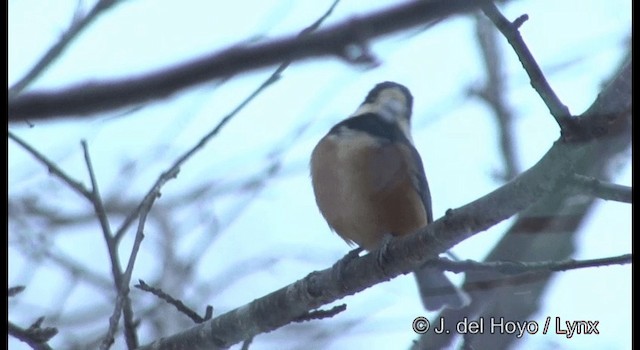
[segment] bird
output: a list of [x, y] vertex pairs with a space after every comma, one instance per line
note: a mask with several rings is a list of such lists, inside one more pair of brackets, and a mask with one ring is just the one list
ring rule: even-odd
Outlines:
[[[379, 248], [391, 237], [411, 234], [433, 222], [431, 197], [421, 157], [414, 145], [410, 129], [413, 101], [413, 96], [408, 88], [396, 82], [387, 81], [376, 84], [352, 115], [334, 125], [313, 149], [310, 162], [311, 180], [318, 208], [332, 230], [348, 243], [369, 251]], [[421, 267], [414, 271], [423, 306], [431, 312], [445, 307], [455, 309], [465, 306], [469, 300], [466, 294], [454, 286], [441, 270], [431, 267]]]

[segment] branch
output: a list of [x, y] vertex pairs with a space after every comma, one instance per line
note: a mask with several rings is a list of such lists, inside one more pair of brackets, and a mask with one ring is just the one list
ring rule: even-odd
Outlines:
[[[164, 349], [177, 348], [182, 344], [188, 344], [191, 349], [212, 349], [225, 348], [261, 333], [272, 331], [289, 323], [294, 319], [313, 309], [363, 290], [373, 285], [410, 272], [460, 242], [516, 214], [546, 196], [555, 192], [559, 184], [572, 174], [572, 168], [575, 162], [589, 155], [593, 148], [593, 143], [577, 143], [555, 142], [545, 156], [535, 165], [510, 182], [487, 195], [458, 209], [448, 211], [446, 215], [413, 235], [392, 239], [382, 250], [376, 250], [364, 256], [340, 261], [331, 268], [314, 272], [304, 278], [241, 307], [178, 334], [158, 340], [142, 349]], [[607, 87], [619, 86], [627, 87], [616, 92], [631, 100], [631, 85], [614, 83]], [[606, 89], [602, 95], [608, 95]], [[586, 118], [590, 122], [596, 119]], [[379, 262], [384, 261], [384, 266]]]
[[185, 88], [223, 77], [276, 64], [288, 60], [297, 60], [321, 56], [352, 57], [351, 61], [358, 59], [347, 54], [354, 51], [366, 52], [367, 41], [374, 38], [432, 21], [432, 20], [471, 10], [489, 0], [440, 0], [436, 1], [412, 1], [364, 16], [358, 19], [351, 19], [306, 36], [289, 36], [249, 46], [234, 46], [182, 64], [126, 79], [91, 83], [87, 82], [55, 91], [35, 91], [10, 98], [8, 105], [8, 117], [10, 122], [41, 119], [50, 119], [65, 115], [89, 114], [101, 111], [111, 110], [162, 98]]
[[[630, 54], [629, 57], [623, 64], [618, 74], [612, 78], [611, 82], [607, 86], [598, 96], [593, 104], [582, 115], [579, 119], [585, 129], [589, 130], [589, 134], [598, 137], [602, 137], [612, 133], [611, 128], [621, 127], [617, 122], [621, 118], [625, 118], [632, 112], [632, 99], [628, 98], [627, 91], [631, 88], [632, 80], [632, 59]], [[626, 125], [621, 126], [626, 128]]]
[[[202, 149], [213, 137], [217, 135], [228, 122], [250, 102], [262, 92], [266, 88], [277, 80], [286, 66], [283, 64], [264, 82], [249, 96], [236, 107], [232, 112], [227, 115], [208, 133], [204, 136], [192, 147], [175, 161], [166, 171], [161, 174], [156, 182], [144, 198], [148, 198], [155, 191], [159, 197], [161, 187], [160, 183], [165, 183], [171, 179], [176, 178], [180, 170], [180, 167], [196, 153]], [[116, 233], [115, 236], [118, 241], [122, 238], [130, 226], [140, 214], [143, 206], [144, 199], [133, 212], [131, 212], [125, 219]]]
[[[222, 119], [211, 131], [201, 138], [199, 142], [178, 158], [170, 168], [161, 175], [150, 191], [157, 187], [158, 182], [162, 181], [166, 182], [168, 173], [173, 177], [177, 176], [180, 167], [190, 158], [201, 149], [215, 136], [221, 131], [223, 127], [256, 97], [269, 86], [279, 80], [283, 71], [287, 69], [291, 62], [289, 59], [279, 65], [272, 74], [253, 92], [244, 100], [231, 112]], [[318, 28], [321, 23], [332, 13], [339, 0], [334, 0], [329, 9], [317, 20], [299, 33], [299, 37], [305, 37]], [[126, 231], [139, 214], [141, 209], [142, 202], [135, 210], [128, 215], [116, 233], [116, 240], [120, 240], [124, 235]]]
[[[267, 80], [263, 83], [246, 99], [229, 114], [222, 119], [215, 128], [202, 138], [198, 143], [179, 158], [167, 171], [163, 172], [136, 208], [126, 219], [116, 234], [112, 236], [103, 202], [100, 195], [96, 178], [86, 142], [82, 140], [82, 145], [86, 163], [93, 189], [89, 191], [80, 184], [74, 186], [75, 182], [63, 172], [57, 169], [54, 164], [41, 155], [28, 145], [15, 137], [20, 144], [51, 168], [56, 169], [56, 174], [68, 183], [75, 187], [92, 203], [99, 219], [112, 262], [112, 270], [117, 291], [117, 296], [113, 312], [109, 320], [109, 328], [106, 335], [100, 345], [101, 349], [107, 349], [113, 344], [115, 335], [118, 329], [118, 324], [121, 314], [124, 313], [124, 330], [128, 347], [133, 348], [137, 346], [137, 338], [135, 332], [131, 302], [128, 296], [131, 277], [138, 250], [144, 237], [144, 228], [147, 216], [156, 199], [160, 196], [160, 191], [164, 184], [177, 176], [180, 167], [207, 143], [212, 138], [219, 133], [225, 125], [251, 101], [269, 86], [278, 80], [291, 61], [287, 60], [281, 64]], [[126, 271], [122, 273], [117, 252], [118, 243], [128, 228], [139, 215], [140, 218], [136, 235]], [[327, 11], [317, 20], [298, 35], [304, 37], [317, 28], [332, 12], [339, 0], [335, 0]], [[211, 311], [208, 309], [205, 320], [209, 319]], [[10, 132], [10, 137], [14, 136]]]
[[119, 319], [121, 314], [124, 314], [124, 327], [125, 339], [129, 349], [135, 349], [138, 345], [138, 339], [135, 331], [136, 327], [133, 317], [133, 313], [129, 296], [129, 285], [132, 275], [133, 269], [139, 248], [144, 237], [141, 229], [144, 227], [146, 216], [153, 202], [144, 208], [141, 217], [138, 231], [135, 238], [127, 267], [119, 281], [117, 291], [117, 296], [113, 312], [109, 320], [109, 328], [107, 334], [100, 345], [101, 350], [109, 349], [113, 343], [115, 334], [118, 328]]
[[85, 262], [80, 261], [76, 261], [72, 258], [64, 254], [64, 252], [51, 250], [43, 250], [42, 256], [52, 262], [54, 266], [66, 271], [74, 277], [79, 279], [88, 284], [93, 286], [96, 290], [103, 291], [107, 288], [111, 288], [114, 285], [112, 280], [90, 269]]
[[99, 189], [96, 177], [93, 168], [86, 140], [81, 140], [81, 144], [85, 161], [92, 186], [90, 200], [94, 206], [94, 210], [101, 226], [105, 241], [109, 247], [109, 252], [113, 261], [113, 265], [119, 265], [117, 258], [117, 252], [112, 242], [112, 233]]
[[92, 193], [83, 184], [75, 180], [68, 175], [53, 162], [47, 158], [41, 153], [16, 135], [9, 131], [8, 132], [8, 137], [16, 142], [39, 161], [46, 166], [50, 173], [59, 178], [77, 192], [87, 199], [91, 201]]
[[138, 284], [134, 286], [137, 288], [146, 291], [152, 294], [168, 303], [172, 305], [180, 312], [184, 314], [188, 317], [195, 323], [201, 323], [211, 318], [213, 310], [211, 306], [207, 306], [206, 312], [204, 317], [200, 316], [193, 310], [187, 306], [180, 300], [174, 298], [160, 289], [156, 288], [150, 286], [140, 279]]
[[317, 320], [326, 318], [330, 318], [346, 310], [347, 308], [346, 304], [340, 304], [328, 310], [317, 310], [311, 311], [296, 318], [291, 321], [296, 322], [303, 322], [313, 320]]
[[[219, 133], [225, 125], [251, 101], [269, 86], [278, 80], [282, 72], [289, 66], [290, 61], [286, 60], [256, 90], [230, 113], [221, 120], [216, 127], [201, 139], [198, 143], [179, 158], [167, 171], [163, 172], [139, 205], [125, 220], [115, 236], [115, 241], [119, 241], [135, 218], [140, 214], [140, 218], [134, 244], [127, 268], [121, 282], [114, 311], [111, 317], [109, 330], [101, 345], [101, 349], [108, 349], [113, 342], [121, 310], [125, 305], [125, 332], [131, 328], [127, 326], [127, 311], [129, 287], [133, 268], [139, 247], [144, 236], [143, 232], [147, 215], [156, 199], [160, 196], [160, 191], [166, 182], [176, 177], [182, 165], [207, 144], [209, 140]], [[304, 37], [317, 28], [332, 12], [339, 0], [335, 0], [325, 14], [298, 35]], [[205, 318], [199, 322], [194, 319], [198, 324], [211, 318], [212, 309], [208, 308]], [[137, 341], [133, 342], [128, 341], [131, 337], [127, 336], [127, 343], [131, 349], [137, 345]], [[129, 333], [135, 334], [132, 329]], [[177, 309], [184, 311], [183, 307]]]
[[529, 17], [524, 15], [515, 20], [513, 23], [507, 20], [493, 3], [487, 3], [482, 6], [483, 11], [487, 17], [491, 20], [504, 36], [512, 47], [529, 77], [532, 86], [540, 96], [559, 125], [562, 132], [568, 132], [572, 117], [567, 107], [563, 104], [555, 93], [546, 79], [543, 73], [521, 36], [518, 29]]
[[472, 90], [472, 93], [480, 97], [492, 109], [497, 121], [500, 143], [500, 148], [504, 162], [504, 172], [501, 177], [503, 180], [508, 181], [512, 179], [520, 172], [517, 162], [517, 157], [515, 149], [515, 143], [513, 139], [513, 114], [508, 104], [504, 95], [505, 91], [505, 78], [502, 53], [497, 42], [497, 32], [488, 20], [479, 14], [476, 18], [476, 33], [482, 54], [486, 73], [486, 79], [481, 88], [476, 91]]
[[[504, 236], [487, 256], [486, 261], [560, 261], [570, 258], [575, 249], [576, 235], [595, 199], [588, 197], [576, 198], [569, 186], [576, 171], [603, 179], [609, 176], [608, 165], [615, 161], [617, 156], [625, 154], [631, 141], [631, 60], [627, 60], [618, 70], [611, 83], [607, 85], [589, 109], [579, 117], [587, 128], [593, 128], [599, 125], [606, 125], [606, 135], [587, 143], [589, 150], [580, 156], [570, 165], [572, 172], [563, 180], [558, 182], [550, 193], [525, 211], [521, 212]], [[438, 316], [447, 319], [456, 319], [499, 316], [512, 320], [526, 320], [540, 311], [542, 294], [546, 291], [552, 274], [543, 272], [509, 277], [502, 276], [496, 272], [477, 272], [469, 271], [462, 288], [471, 295], [471, 305], [459, 310], [444, 309]], [[473, 335], [468, 334], [464, 337], [465, 343], [479, 349], [502, 349], [512, 347], [517, 338], [494, 334]], [[457, 334], [436, 334], [432, 332], [420, 336], [413, 349], [437, 349], [450, 347], [455, 338], [460, 338]]]
[[128, 324], [128, 320], [132, 318], [132, 314], [130, 300], [128, 296], [130, 290], [129, 285], [137, 256], [141, 243], [144, 238], [144, 229], [147, 217], [155, 201], [160, 195], [160, 191], [164, 184], [177, 176], [177, 168], [176, 171], [164, 173], [162, 177], [157, 181], [149, 193], [146, 195], [141, 204], [140, 217], [136, 234], [126, 270], [118, 284], [118, 293], [113, 313], [109, 320], [110, 324], [108, 332], [100, 346], [101, 350], [107, 349], [114, 343], [114, 336], [117, 329], [120, 313], [124, 311], [125, 329], [125, 338], [130, 349], [136, 348], [138, 344], [133, 323]]
[[617, 264], [621, 265], [630, 264], [632, 261], [632, 253], [618, 256], [597, 259], [579, 260], [570, 259], [563, 261], [527, 262], [502, 261], [486, 262], [479, 262], [470, 260], [462, 261], [456, 261], [446, 258], [440, 258], [430, 261], [425, 265], [430, 266], [434, 266], [443, 270], [450, 271], [456, 273], [462, 273], [471, 271], [478, 272], [497, 272], [503, 274], [514, 275], [535, 272], [550, 272], [565, 271], [584, 268], [608, 266]]
[[72, 41], [76, 38], [101, 14], [115, 4], [120, 3], [116, 0], [100, 0], [94, 6], [85, 16], [81, 18], [76, 14], [69, 28], [61, 37], [58, 42], [51, 47], [40, 59], [25, 76], [9, 88], [8, 94], [11, 98], [16, 96], [22, 92], [28, 85], [36, 79], [62, 54]]
[[[130, 300], [127, 293], [120, 293], [123, 284], [128, 284], [121, 270], [121, 266], [118, 253], [118, 242], [114, 239], [100, 193], [97, 181], [89, 153], [87, 142], [83, 139], [81, 143], [86, 164], [92, 186], [91, 195], [91, 201], [101, 226], [103, 235], [108, 251], [111, 262], [111, 268], [117, 293], [116, 305], [126, 305], [124, 315], [124, 330], [126, 342], [129, 348], [137, 347], [137, 338], [133, 318], [133, 312]], [[114, 321], [110, 318], [110, 331], [113, 327]], [[117, 319], [114, 326], [117, 330]]]
[[242, 345], [241, 350], [249, 350], [250, 346], [253, 341], [253, 338], [249, 338], [244, 341]]
[[25, 290], [26, 287], [24, 286], [15, 286], [13, 287], [9, 287], [8, 290], [8, 297], [12, 297], [15, 296]]
[[[9, 321], [8, 324], [8, 334], [23, 342], [27, 343], [33, 350], [51, 350], [51, 347], [47, 343], [52, 337], [56, 335], [58, 331], [56, 328], [50, 327], [41, 328], [42, 322], [44, 321], [44, 317], [39, 317], [29, 328], [24, 329], [16, 325]], [[12, 297], [24, 291], [25, 287], [23, 286], [8, 287], [8, 297]]]
[[[105, 241], [111, 261], [111, 269], [116, 289], [120, 290], [123, 279], [117, 248], [118, 242], [113, 238], [104, 207], [98, 188], [97, 182], [89, 154], [87, 145], [85, 141], [81, 142], [86, 163], [92, 185], [92, 189], [88, 190], [84, 185], [73, 179], [43, 155], [28, 144], [9, 131], [8, 136], [20, 145], [48, 168], [50, 172], [62, 180], [88, 200], [92, 205], [100, 223]], [[138, 346], [133, 324], [133, 313], [130, 299], [127, 297], [123, 300], [124, 308], [125, 337], [131, 348]], [[118, 296], [120, 299], [120, 292]]]
[[27, 343], [33, 350], [49, 350], [53, 349], [46, 343], [59, 332], [56, 328], [50, 327], [40, 328], [45, 317], [39, 317], [28, 329], [24, 329], [8, 321], [8, 334], [23, 342]]
[[570, 182], [575, 188], [577, 193], [592, 195], [602, 199], [628, 203], [632, 203], [632, 188], [630, 187], [601, 181], [593, 177], [591, 177], [575, 174]]

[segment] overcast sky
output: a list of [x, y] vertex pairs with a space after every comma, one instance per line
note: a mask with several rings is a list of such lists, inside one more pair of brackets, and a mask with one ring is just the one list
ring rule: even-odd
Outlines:
[[[157, 205], [205, 185], [215, 196], [171, 214], [171, 222], [181, 240], [175, 249], [181, 258], [204, 246], [197, 271], [203, 281], [216, 281], [229, 267], [263, 259], [267, 262], [214, 295], [200, 295], [194, 286], [184, 297], [195, 305], [212, 304], [219, 315], [305, 276], [310, 271], [327, 268], [350, 249], [324, 222], [315, 205], [308, 175], [310, 150], [331, 126], [353, 112], [373, 85], [389, 79], [409, 86], [415, 98], [413, 134], [430, 184], [436, 218], [487, 193], [504, 183], [496, 176], [503, 168], [493, 114], [479, 99], [470, 97], [468, 91], [482, 83], [485, 75], [472, 16], [456, 16], [425, 30], [413, 29], [372, 41], [370, 49], [380, 63], [378, 67], [356, 66], [335, 58], [310, 59], [292, 64], [278, 80], [238, 114], [217, 137], [183, 167], [178, 178], [167, 184]], [[90, 81], [129, 77], [165, 67], [231, 46], [297, 33], [324, 13], [333, 1], [173, 1], [127, 0], [101, 15], [28, 90], [55, 89]], [[82, 120], [68, 119], [37, 123], [32, 127], [16, 122], [8, 128], [84, 183], [89, 184], [80, 141], [86, 138], [104, 199], [134, 200], [144, 194], [161, 172], [219, 122], [271, 74], [275, 66], [234, 76], [222, 84], [215, 80], [169, 96], [163, 100]], [[574, 114], [580, 114], [590, 105], [625, 54], [631, 28], [631, 0], [515, 0], [500, 9], [510, 19], [529, 14], [520, 32], [558, 95]], [[599, 320], [600, 335], [583, 335], [568, 339], [560, 335], [531, 335], [520, 344], [522, 348], [587, 349], [631, 349], [631, 265], [558, 273], [547, 292], [542, 311], [532, 318], [540, 323], [548, 316], [571, 320]], [[422, 312], [412, 276], [403, 276], [344, 299], [349, 310], [317, 327], [320, 348], [337, 349], [351, 348], [366, 341], [369, 349], [407, 348], [415, 334], [410, 331], [411, 320]], [[68, 284], [70, 276], [46, 261], [34, 264], [17, 245], [18, 236], [42, 234], [38, 222], [29, 224], [33, 232], [14, 233], [15, 225], [9, 224], [9, 286], [24, 284], [28, 289], [10, 303], [9, 320], [26, 327], [38, 317], [62, 310], [57, 316], [92, 307], [110, 314], [111, 300], [96, 297], [97, 291], [80, 283]], [[9, 0], [8, 86], [20, 79], [67, 28], [78, 5], [78, 1]], [[559, 136], [558, 126], [532, 88], [513, 51], [500, 36], [506, 75], [506, 98], [515, 115], [515, 137], [519, 168], [523, 171], [537, 162]], [[61, 213], [91, 213], [90, 207], [15, 143], [9, 140], [9, 199], [31, 198]], [[631, 253], [631, 205], [598, 200], [576, 241], [578, 260]], [[47, 245], [108, 279], [109, 259], [96, 221], [87, 221], [47, 239]], [[509, 226], [509, 220], [456, 246], [452, 251], [461, 258], [481, 260]], [[342, 0], [324, 24], [335, 23], [391, 5], [397, 1]], [[152, 279], [162, 271], [155, 258], [157, 243], [150, 223], [133, 279]], [[251, 349], [303, 349], [310, 339], [278, 336], [279, 330], [257, 337]], [[279, 170], [256, 191], [237, 185], [263, 176], [277, 159]], [[631, 186], [630, 154], [620, 165], [615, 183]], [[121, 255], [126, 262], [133, 233], [126, 238]], [[61, 345], [67, 331], [61, 328], [51, 345]], [[26, 349], [26, 345], [9, 337], [9, 348]], [[108, 326], [107, 316], [92, 332], [104, 332]], [[221, 233], [213, 240], [208, 234], [214, 228]], [[327, 340], [321, 332], [335, 332]], [[141, 343], [152, 341], [142, 333]], [[114, 228], [123, 218], [115, 217]]]

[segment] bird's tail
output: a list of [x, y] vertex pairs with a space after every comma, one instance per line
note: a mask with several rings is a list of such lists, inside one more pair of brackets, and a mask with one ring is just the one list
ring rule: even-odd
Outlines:
[[432, 311], [438, 310], [443, 307], [458, 309], [468, 305], [470, 298], [465, 292], [454, 286], [450, 280], [446, 277], [442, 271], [433, 267], [423, 267], [414, 271], [419, 291], [424, 306], [427, 310]]

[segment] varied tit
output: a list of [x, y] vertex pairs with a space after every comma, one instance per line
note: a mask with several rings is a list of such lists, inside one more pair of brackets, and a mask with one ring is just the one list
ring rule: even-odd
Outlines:
[[[311, 171], [312, 183], [318, 207], [331, 228], [349, 244], [354, 243], [369, 251], [377, 248], [388, 235], [398, 236], [413, 233], [433, 221], [430, 193], [420, 156], [413, 144], [410, 128], [413, 98], [410, 92], [405, 86], [392, 82], [384, 82], [375, 86], [352, 116], [333, 126], [327, 135], [322, 138], [313, 151], [311, 159]], [[442, 307], [459, 308], [466, 304], [468, 298], [453, 285], [442, 272], [433, 268], [422, 268], [414, 272], [425, 309], [436, 310]]]

